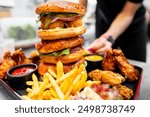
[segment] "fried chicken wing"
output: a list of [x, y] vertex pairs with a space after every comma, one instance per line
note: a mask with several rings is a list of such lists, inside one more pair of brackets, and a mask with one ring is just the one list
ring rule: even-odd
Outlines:
[[6, 74], [7, 71], [12, 67], [16, 65], [16, 63], [11, 57], [11, 53], [8, 51], [4, 53], [3, 59], [1, 64], [0, 65], [0, 79], [1, 79], [5, 78]]
[[121, 85], [118, 85], [116, 86], [119, 91], [119, 92], [123, 97], [124, 100], [132, 99], [130, 98], [134, 95], [133, 90], [125, 86]]
[[106, 56], [105, 58], [104, 56], [104, 61], [103, 59], [102, 64], [103, 70], [114, 71], [115, 69], [115, 63], [112, 50], [108, 50]]
[[40, 57], [38, 52], [36, 51], [32, 51], [30, 54], [30, 58], [29, 58], [32, 62], [33, 63], [37, 64], [38, 66], [40, 62]]
[[137, 75], [137, 73], [138, 75], [137, 70], [135, 70], [134, 66], [133, 66], [130, 64], [129, 63], [121, 50], [114, 49], [113, 52], [115, 59], [116, 63], [118, 66], [123, 76], [129, 80], [130, 81], [134, 81], [138, 79]]
[[97, 70], [92, 71], [87, 75], [89, 75], [89, 79], [90, 78], [93, 80], [98, 80], [104, 83], [107, 83], [111, 85], [115, 85], [120, 84], [125, 81], [125, 78], [121, 75], [117, 73], [115, 73], [111, 71], [104, 71], [96, 69]]
[[17, 49], [19, 50], [14, 50], [16, 51], [12, 54], [12, 58], [17, 64], [17, 65], [29, 63], [31, 63], [31, 62], [25, 55], [25, 53], [21, 50], [23, 49]]

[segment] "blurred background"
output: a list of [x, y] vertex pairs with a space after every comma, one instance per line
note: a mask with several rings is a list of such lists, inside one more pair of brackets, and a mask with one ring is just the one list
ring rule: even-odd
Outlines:
[[[35, 9], [38, 4], [48, 1], [49, 0], [0, 0], [0, 59], [2, 58], [3, 54], [6, 50], [14, 51], [15, 48], [26, 48], [33, 47], [36, 42], [40, 40], [39, 39], [36, 34], [36, 29], [37, 31], [39, 24], [35, 22], [38, 18], [38, 17], [35, 12]], [[84, 46], [87, 47], [95, 38], [95, 34], [94, 36], [95, 30], [95, 18], [94, 11], [95, 13], [96, 0], [88, 0], [87, 12], [85, 16], [84, 17], [84, 22], [87, 28], [87, 32], [84, 35], [85, 39], [85, 43]], [[147, 12], [145, 15], [147, 19], [148, 33], [149, 37], [150, 35], [150, 24], [150, 0], [144, 0], [144, 4], [147, 10]], [[147, 44], [147, 62], [150, 63], [150, 39], [148, 39]], [[78, 2], [78, 0], [67, 0], [69, 1]]]

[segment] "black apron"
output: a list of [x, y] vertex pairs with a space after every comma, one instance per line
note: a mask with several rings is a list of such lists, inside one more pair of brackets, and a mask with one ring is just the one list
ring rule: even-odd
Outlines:
[[[145, 18], [145, 10], [144, 6], [141, 6], [138, 11], [137, 11], [133, 20], [131, 24], [123, 34], [119, 36], [114, 45], [113, 48], [121, 48], [127, 58], [136, 60], [145, 62], [146, 60], [146, 47], [147, 33]], [[120, 6], [116, 3], [115, 5], [115, 1], [118, 1], [116, 0], [98, 0], [98, 2], [96, 8], [96, 38], [100, 37], [103, 33], [105, 33], [111, 24], [114, 19], [121, 10], [126, 1], [127, 0], [118, 0], [120, 2]], [[105, 1], [110, 1], [113, 3], [106, 4], [107, 2]], [[116, 7], [116, 5], [118, 6], [120, 7]], [[109, 8], [106, 7], [110, 6], [109, 7]], [[107, 5], [109, 6], [106, 6]], [[111, 7], [113, 8], [110, 8]]]

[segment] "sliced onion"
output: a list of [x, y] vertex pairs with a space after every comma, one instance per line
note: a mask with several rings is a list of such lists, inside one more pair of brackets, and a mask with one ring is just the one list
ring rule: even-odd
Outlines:
[[73, 21], [79, 18], [80, 16], [81, 15], [77, 15], [72, 17], [66, 18], [56, 17], [52, 19], [51, 23], [53, 23], [57, 21], [57, 20], [64, 21]]

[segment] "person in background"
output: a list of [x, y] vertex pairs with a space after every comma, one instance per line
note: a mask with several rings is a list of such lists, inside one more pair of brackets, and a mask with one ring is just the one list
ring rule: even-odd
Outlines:
[[[87, 49], [92, 52], [97, 53], [103, 54], [109, 49], [115, 48], [120, 49], [121, 49], [127, 58], [130, 59], [146, 62], [146, 49], [147, 33], [145, 13], [145, 8], [142, 4], [143, 0], [97, 0], [96, 13], [96, 37], [97, 39], [92, 42]], [[87, 1], [88, 0], [80, 0], [79, 2], [83, 4], [84, 5], [86, 5]]]
[[147, 27], [148, 25], [147, 29], [148, 27], [147, 31], [149, 40], [150, 38], [150, 8], [147, 8], [147, 16], [146, 14], [147, 20]]

